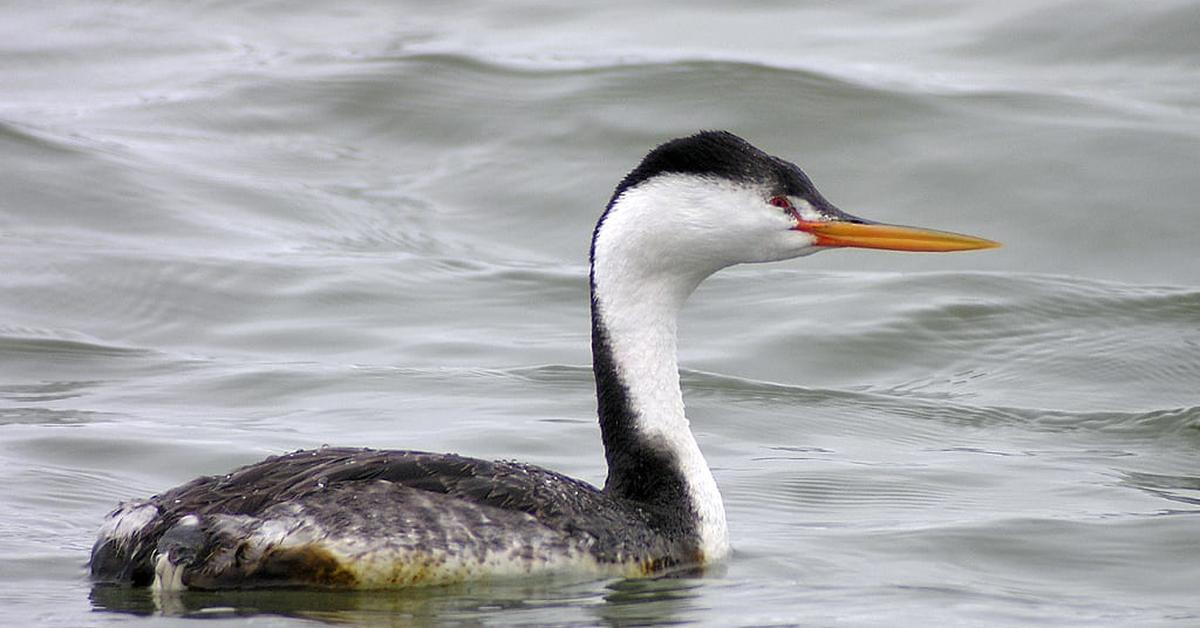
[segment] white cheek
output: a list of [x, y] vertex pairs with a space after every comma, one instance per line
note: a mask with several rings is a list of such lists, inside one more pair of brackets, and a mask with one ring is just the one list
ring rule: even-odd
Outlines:
[[[623, 193], [606, 218], [596, 245], [597, 258], [603, 260], [604, 271], [618, 268], [623, 275], [655, 276], [665, 274], [686, 275], [687, 283], [692, 287], [706, 276], [732, 264], [777, 261], [814, 252], [815, 237], [795, 229], [795, 219], [791, 214], [769, 204], [770, 189], [693, 175], [670, 174], [659, 176]], [[823, 221], [828, 219], [803, 198], [792, 198], [793, 206], [803, 220]]]
[[802, 220], [809, 222], [817, 222], [826, 221], [829, 219], [819, 212], [807, 201], [803, 199], [793, 199], [795, 209]]

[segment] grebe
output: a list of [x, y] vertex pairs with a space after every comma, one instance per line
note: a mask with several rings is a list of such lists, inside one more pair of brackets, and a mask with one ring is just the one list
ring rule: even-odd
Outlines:
[[716, 484], [685, 418], [676, 357], [676, 315], [701, 280], [727, 265], [785, 260], [836, 246], [916, 251], [957, 251], [995, 247], [995, 242], [963, 235], [873, 223], [842, 212], [824, 199], [797, 165], [769, 155], [729, 132], [710, 131], [666, 142], [654, 149], [619, 183], [593, 233], [590, 256], [592, 347], [600, 429], [609, 472], [603, 489], [529, 464], [412, 451], [324, 448], [276, 456], [220, 476], [202, 477], [145, 500], [124, 502], [106, 518], [92, 551], [89, 570], [95, 581], [173, 590], [300, 586], [343, 588], [389, 588], [464, 581], [497, 576], [572, 572], [600, 576], [647, 576], [678, 568], [698, 568], [726, 557], [730, 550], [723, 504]]

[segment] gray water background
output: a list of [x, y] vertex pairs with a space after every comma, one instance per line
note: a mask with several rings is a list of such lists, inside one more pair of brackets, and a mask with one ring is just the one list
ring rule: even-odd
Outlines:
[[[109, 625], [150, 615], [154, 624], [256, 625], [457, 623], [807, 625], [1200, 625], [1200, 58], [1200, 3], [1102, 1], [761, 3], [168, 2], [8, 2], [0, 11], [0, 624]], [[703, 284], [681, 319], [681, 363], [689, 416], [726, 499], [735, 551], [726, 567], [701, 579], [512, 584], [379, 594], [307, 593], [196, 594], [165, 602], [140, 591], [92, 590], [83, 567], [100, 518], [118, 502], [292, 449], [330, 444], [423, 449], [534, 462], [599, 484], [603, 479], [588, 352], [586, 254], [590, 230], [616, 182], [653, 144], [703, 128], [727, 128], [804, 167], [828, 199], [867, 218], [969, 232], [1004, 242], [1004, 249], [949, 256], [840, 250], [777, 265], [729, 269]]]

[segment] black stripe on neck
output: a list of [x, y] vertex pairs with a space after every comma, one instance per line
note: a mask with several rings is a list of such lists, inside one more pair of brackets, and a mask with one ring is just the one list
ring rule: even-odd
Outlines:
[[593, 293], [592, 304], [592, 338], [593, 368], [596, 384], [599, 422], [608, 468], [608, 473], [604, 491], [613, 496], [638, 502], [654, 508], [678, 512], [682, 510], [690, 513], [694, 510], [688, 489], [675, 454], [647, 441], [638, 432], [636, 426], [637, 417], [632, 410], [628, 390], [618, 374], [607, 332], [598, 310], [598, 305]]
[[609, 470], [603, 492], [615, 497], [636, 502], [644, 507], [658, 529], [665, 532], [672, 531], [687, 538], [695, 537], [697, 516], [676, 455], [645, 440], [637, 430], [637, 417], [632, 408], [629, 391], [619, 374], [598, 298], [595, 277], [596, 238], [622, 190], [618, 189], [610, 200], [593, 233], [590, 254], [591, 267], [589, 275], [592, 334], [593, 369], [597, 393], [599, 424]]

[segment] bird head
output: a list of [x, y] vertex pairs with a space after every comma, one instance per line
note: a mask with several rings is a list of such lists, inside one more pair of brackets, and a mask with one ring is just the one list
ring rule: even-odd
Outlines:
[[976, 237], [935, 230], [878, 223], [843, 212], [823, 197], [803, 171], [791, 162], [769, 155], [735, 135], [722, 131], [708, 131], [666, 142], [651, 151], [619, 184], [598, 226], [593, 242], [593, 261], [598, 254], [619, 253], [625, 264], [647, 270], [688, 268], [702, 277], [728, 265], [782, 260], [835, 248], [866, 248], [905, 251], [943, 252], [993, 248], [1000, 244]]

